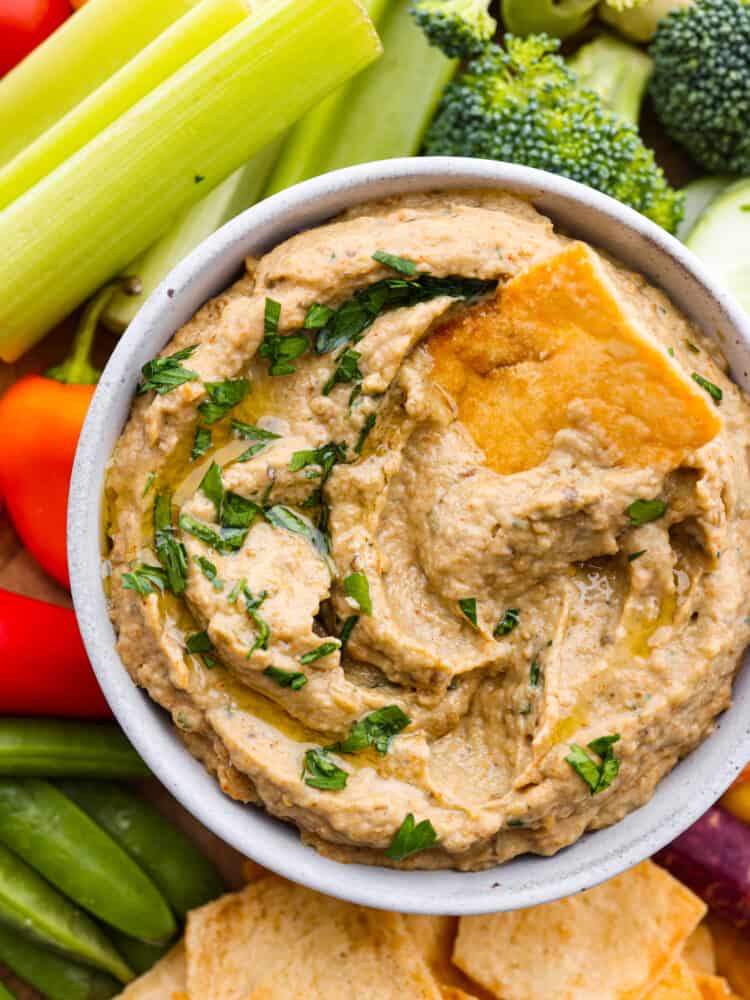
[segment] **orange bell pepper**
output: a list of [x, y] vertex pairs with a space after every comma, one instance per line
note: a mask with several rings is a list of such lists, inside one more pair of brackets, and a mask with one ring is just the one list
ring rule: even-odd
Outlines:
[[740, 774], [733, 784], [720, 801], [723, 806], [741, 820], [750, 825], [750, 764]]
[[83, 314], [69, 358], [43, 375], [27, 375], [14, 384], [0, 399], [0, 438], [4, 443], [3, 459], [0, 463], [0, 492], [13, 525], [23, 544], [46, 572], [65, 587], [69, 587], [66, 548], [66, 524], [69, 484], [79, 434], [100, 373], [90, 364], [89, 357], [98, 321], [116, 289], [114, 284], [104, 288], [89, 304]]

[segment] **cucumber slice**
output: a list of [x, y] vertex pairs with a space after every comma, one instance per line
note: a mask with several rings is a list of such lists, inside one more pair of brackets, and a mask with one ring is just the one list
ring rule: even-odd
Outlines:
[[747, 251], [750, 246], [750, 177], [732, 184], [714, 200], [702, 214], [686, 241], [686, 245], [702, 260], [709, 270], [725, 284], [746, 311], [750, 312], [750, 256]]
[[682, 189], [685, 199], [684, 217], [677, 230], [676, 237], [685, 243], [705, 210], [735, 179], [729, 176], [718, 175], [704, 177], [690, 183]]

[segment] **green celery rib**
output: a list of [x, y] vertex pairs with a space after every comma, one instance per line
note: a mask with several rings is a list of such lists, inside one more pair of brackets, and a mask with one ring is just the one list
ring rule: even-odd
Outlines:
[[171, 270], [201, 242], [237, 215], [258, 201], [280, 149], [280, 139], [251, 158], [247, 164], [236, 171], [205, 198], [183, 214], [170, 230], [147, 251], [127, 267], [126, 274], [137, 278], [141, 289], [137, 294], [116, 293], [103, 315], [103, 320], [108, 327], [119, 332], [125, 329], [134, 318], [141, 306]]
[[76, 152], [135, 104], [212, 43], [248, 17], [248, 9], [243, 0], [203, 0], [200, 4], [174, 24], [121, 69], [0, 170], [0, 209], [5, 207]]
[[170, 222], [282, 133], [316, 102], [378, 56], [381, 49], [374, 27], [357, 0], [269, 0], [249, 19], [211, 45], [0, 214], [0, 358], [12, 361], [103, 284], [118, 274], [169, 227]]
[[359, 163], [416, 154], [446, 86], [455, 73], [459, 61], [448, 58], [438, 49], [429, 45], [409, 13], [409, 0], [397, 0], [387, 13], [380, 31], [384, 52], [380, 60], [353, 81], [343, 112], [326, 138], [327, 148], [318, 165], [320, 173]]
[[0, 81], [0, 165], [5, 163], [37, 138], [123, 66], [155, 38], [192, 8], [199, 0], [89, 0], [86, 4], [5, 77]]
[[[293, 128], [286, 139], [277, 163], [268, 181], [265, 196], [271, 195], [324, 172], [322, 164], [325, 160], [328, 146], [351, 96], [351, 81], [337, 90], [306, 114]], [[380, 28], [387, 10], [394, 0], [361, 0], [376, 27]]]

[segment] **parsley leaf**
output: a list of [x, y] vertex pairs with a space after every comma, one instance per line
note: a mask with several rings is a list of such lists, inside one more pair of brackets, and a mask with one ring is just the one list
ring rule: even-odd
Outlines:
[[372, 605], [368, 579], [364, 572], [353, 572], [343, 580], [343, 585], [345, 594], [356, 602], [361, 611], [366, 614], [372, 614]]
[[168, 584], [167, 572], [160, 567], [142, 564], [131, 572], [122, 575], [122, 588], [134, 590], [143, 597], [156, 592], [163, 592]]
[[187, 578], [187, 554], [183, 544], [175, 539], [171, 513], [172, 503], [171, 496], [164, 494], [158, 494], [154, 506], [153, 522], [154, 528], [154, 548], [161, 564], [166, 572], [169, 588], [174, 594], [178, 595], [185, 591]]
[[644, 550], [639, 550], [628, 555], [627, 558], [628, 562], [632, 562], [636, 560], [646, 553], [648, 549], [642, 549]]
[[659, 499], [647, 500], [641, 499], [637, 499], [630, 504], [626, 511], [632, 525], [639, 526], [656, 520], [662, 517], [665, 513], [667, 509], [667, 503]]
[[212, 462], [202, 480], [200, 484], [199, 488], [208, 499], [213, 502], [216, 510], [217, 519], [220, 515], [224, 498], [224, 489], [222, 479], [221, 467], [215, 462]]
[[250, 382], [245, 378], [215, 382], [204, 382], [204, 387], [210, 399], [201, 403], [198, 408], [206, 423], [210, 425], [222, 418], [227, 412], [245, 399], [250, 390]]
[[347, 618], [344, 623], [339, 636], [340, 642], [340, 651], [343, 652], [348, 642], [352, 632], [359, 620], [359, 616], [353, 615]]
[[300, 689], [307, 683], [308, 677], [303, 673], [284, 670], [272, 666], [268, 666], [263, 670], [263, 674], [268, 677], [281, 687], [288, 687], [295, 691]]
[[222, 554], [235, 551], [241, 548], [247, 534], [247, 528], [222, 528], [218, 531], [213, 527], [198, 520], [187, 514], [182, 514], [179, 523], [181, 528]]
[[281, 435], [259, 427], [236, 419], [232, 419], [231, 424], [232, 431], [240, 437], [248, 440], [259, 441], [269, 441], [279, 439]]
[[145, 481], [143, 490], [141, 496], [143, 498], [145, 498], [152, 488], [155, 482], [156, 478], [156, 474], [154, 471], [150, 471]]
[[493, 632], [493, 638], [500, 638], [512, 632], [519, 625], [520, 611], [518, 608], [511, 608], [506, 611], [504, 616], [497, 624]]
[[242, 590], [245, 601], [246, 610], [257, 630], [257, 636], [247, 655], [249, 659], [257, 649], [267, 650], [271, 632], [268, 624], [258, 611], [268, 596], [267, 591], [262, 591], [256, 598], [243, 581]]
[[270, 359], [269, 375], [276, 376], [295, 374], [296, 368], [290, 363], [306, 352], [310, 345], [308, 338], [305, 334], [290, 334], [282, 336], [278, 332], [278, 327], [281, 311], [281, 303], [266, 297], [264, 323], [264, 338], [259, 351], [259, 355]]
[[700, 348], [688, 339], [684, 340], [685, 345], [692, 353], [696, 354], [700, 354]]
[[361, 358], [361, 354], [351, 348], [347, 348], [339, 358], [333, 373], [323, 386], [322, 393], [324, 396], [328, 396], [337, 384], [343, 384], [363, 380], [363, 375], [357, 364]]
[[619, 734], [615, 734], [598, 738], [587, 745], [590, 750], [599, 757], [601, 762], [597, 763], [579, 744], [570, 744], [570, 755], [564, 759], [589, 787], [592, 795], [597, 794], [607, 789], [618, 774], [620, 763], [614, 754], [613, 745], [620, 740]]
[[473, 628], [478, 629], [477, 610], [477, 603], [476, 598], [464, 598], [459, 600], [458, 604], [461, 611], [471, 624]]
[[303, 773], [305, 784], [313, 788], [321, 790], [341, 790], [346, 786], [348, 777], [347, 773], [325, 757], [324, 752], [312, 749], [305, 752], [305, 769]]
[[293, 453], [289, 465], [290, 472], [296, 472], [313, 465], [321, 466], [321, 486], [327, 480], [333, 467], [336, 463], [346, 461], [346, 443], [331, 442], [316, 449], [298, 451]]
[[191, 460], [195, 460], [205, 454], [210, 448], [212, 444], [212, 432], [206, 428], [199, 426], [196, 428], [193, 446], [191, 452]]
[[534, 659], [531, 664], [529, 675], [529, 687], [539, 687], [541, 679], [542, 673], [541, 667], [538, 660]]
[[186, 642], [186, 648], [189, 653], [194, 654], [198, 654], [207, 668], [212, 669], [218, 665], [218, 660], [210, 654], [215, 650], [206, 630], [187, 637]]
[[304, 321], [304, 329], [322, 329], [332, 319], [335, 314], [334, 310], [329, 307], [315, 303], [309, 308]]
[[366, 440], [374, 426], [376, 422], [376, 414], [373, 412], [367, 416], [361, 428], [353, 451], [357, 454], [361, 454]]
[[190, 358], [197, 349], [197, 343], [167, 356], [154, 358], [143, 366], [141, 370], [143, 378], [137, 389], [137, 396], [153, 390], [160, 395], [167, 394], [175, 388], [189, 381], [198, 380], [199, 374], [183, 367], [181, 362]]
[[691, 373], [691, 378], [712, 397], [717, 404], [721, 402], [723, 398], [723, 392], [721, 388], [698, 373], [696, 372]]
[[340, 648], [340, 642], [336, 640], [322, 643], [317, 647], [300, 656], [300, 664], [307, 665], [336, 651]]
[[209, 560], [203, 556], [194, 556], [194, 561], [198, 566], [205, 577], [213, 586], [215, 590], [220, 591], [224, 589], [224, 583], [218, 577], [217, 567]]
[[221, 523], [224, 528], [249, 529], [257, 516], [263, 513], [262, 507], [255, 502], [247, 499], [229, 490], [225, 495], [221, 513]]
[[383, 756], [388, 752], [392, 738], [408, 726], [412, 720], [396, 705], [390, 705], [374, 711], [353, 724], [349, 734], [344, 741], [331, 745], [325, 749], [342, 753], [354, 753], [372, 746]]
[[372, 259], [406, 276], [413, 277], [417, 275], [417, 266], [414, 261], [391, 254], [381, 250], [379, 250], [372, 254]]
[[386, 856], [393, 860], [400, 861], [412, 855], [435, 845], [437, 841], [437, 835], [430, 821], [426, 819], [415, 825], [414, 814], [408, 813], [399, 829], [395, 834], [386, 852]]
[[328, 558], [329, 552], [328, 540], [322, 533], [304, 518], [282, 504], [275, 504], [264, 511], [266, 520], [274, 526], [305, 537], [321, 555]]

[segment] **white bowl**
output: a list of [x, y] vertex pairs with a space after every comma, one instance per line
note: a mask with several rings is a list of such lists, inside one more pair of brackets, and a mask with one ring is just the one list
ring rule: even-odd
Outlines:
[[118, 656], [102, 584], [101, 554], [102, 492], [106, 464], [127, 417], [142, 364], [154, 356], [207, 299], [224, 289], [240, 273], [244, 257], [260, 255], [292, 234], [324, 222], [351, 205], [403, 192], [465, 188], [501, 188], [528, 198], [566, 232], [604, 248], [660, 287], [707, 332], [718, 337], [738, 384], [750, 388], [750, 320], [685, 247], [640, 214], [599, 193], [563, 178], [517, 165], [457, 158], [412, 158], [371, 163], [330, 173], [282, 192], [238, 216], [189, 255], [150, 298], [119, 343], [100, 380], [80, 438], [70, 494], [68, 552], [74, 602], [86, 647], [102, 688], [123, 729], [156, 776], [191, 813], [221, 838], [258, 863], [316, 890], [370, 906], [400, 911], [440, 914], [472, 914], [528, 907], [586, 889], [645, 859], [683, 831], [721, 795], [750, 756], [750, 671], [744, 668], [734, 687], [734, 706], [719, 718], [715, 732], [663, 780], [649, 803], [610, 828], [585, 835], [577, 843], [548, 858], [526, 856], [475, 874], [452, 871], [400, 871], [328, 860], [302, 844], [297, 830], [257, 808], [232, 801], [179, 741], [169, 717], [132, 683]]

